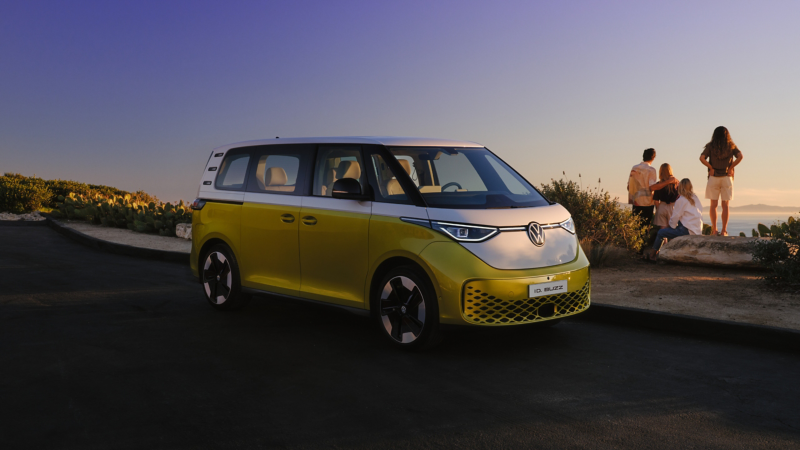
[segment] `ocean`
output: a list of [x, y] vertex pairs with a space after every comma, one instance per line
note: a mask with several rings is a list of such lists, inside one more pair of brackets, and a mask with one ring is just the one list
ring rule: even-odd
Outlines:
[[[728, 235], [735, 236], [742, 232], [749, 237], [752, 235], [752, 229], [757, 229], [757, 225], [761, 223], [769, 227], [777, 221], [785, 222], [791, 214], [797, 219], [798, 213], [793, 214], [780, 212], [778, 213], [737, 213], [732, 211], [729, 218], [728, 229]], [[707, 207], [704, 204], [703, 219], [704, 223], [711, 225]], [[717, 219], [718, 225], [718, 230], [721, 230], [721, 207], [718, 207], [718, 215]]]

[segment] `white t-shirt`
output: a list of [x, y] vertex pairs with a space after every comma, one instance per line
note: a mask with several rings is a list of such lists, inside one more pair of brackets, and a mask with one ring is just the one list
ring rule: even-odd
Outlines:
[[680, 196], [676, 202], [668, 225], [673, 228], [677, 227], [679, 220], [682, 225], [688, 229], [691, 235], [701, 235], [703, 226], [702, 217], [702, 205], [699, 198], [693, 194], [694, 206], [684, 197]]

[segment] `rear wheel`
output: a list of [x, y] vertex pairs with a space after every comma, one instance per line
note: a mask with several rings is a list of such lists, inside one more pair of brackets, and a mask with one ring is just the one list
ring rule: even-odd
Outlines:
[[371, 307], [373, 317], [382, 333], [396, 346], [409, 349], [421, 349], [437, 344], [440, 340], [438, 302], [433, 288], [426, 274], [417, 268], [409, 266], [402, 266], [390, 270], [383, 278], [374, 293]]
[[228, 246], [223, 244], [219, 244], [212, 247], [204, 256], [201, 268], [201, 283], [207, 299], [214, 308], [221, 310], [233, 310], [244, 306], [249, 299], [249, 295], [243, 294], [241, 290], [239, 270], [235, 256]]

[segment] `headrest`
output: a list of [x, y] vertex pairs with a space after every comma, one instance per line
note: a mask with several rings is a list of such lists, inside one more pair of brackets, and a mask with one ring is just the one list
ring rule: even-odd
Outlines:
[[407, 174], [411, 175], [411, 166], [409, 161], [404, 159], [398, 159], [398, 161], [403, 168], [406, 172]]
[[264, 184], [267, 186], [281, 186], [285, 185], [287, 181], [287, 177], [286, 173], [284, 169], [280, 167], [271, 167], [266, 170], [264, 178]]
[[337, 168], [337, 179], [347, 178], [360, 179], [361, 170], [358, 162], [354, 161], [342, 161]]

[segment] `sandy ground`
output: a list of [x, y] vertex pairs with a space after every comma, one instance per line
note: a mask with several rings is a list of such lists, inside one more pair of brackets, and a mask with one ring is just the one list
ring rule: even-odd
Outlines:
[[138, 247], [179, 252], [190, 253], [191, 249], [191, 241], [174, 237], [167, 237], [156, 235], [135, 232], [130, 230], [117, 228], [110, 228], [78, 221], [62, 221], [63, 224], [80, 232], [99, 239], [116, 243]]
[[710, 268], [659, 264], [655, 265], [635, 260], [622, 262], [618, 267], [592, 269], [592, 302], [739, 322], [744, 322], [800, 330], [800, 295], [777, 291], [758, 278], [763, 274], [758, 271]]

